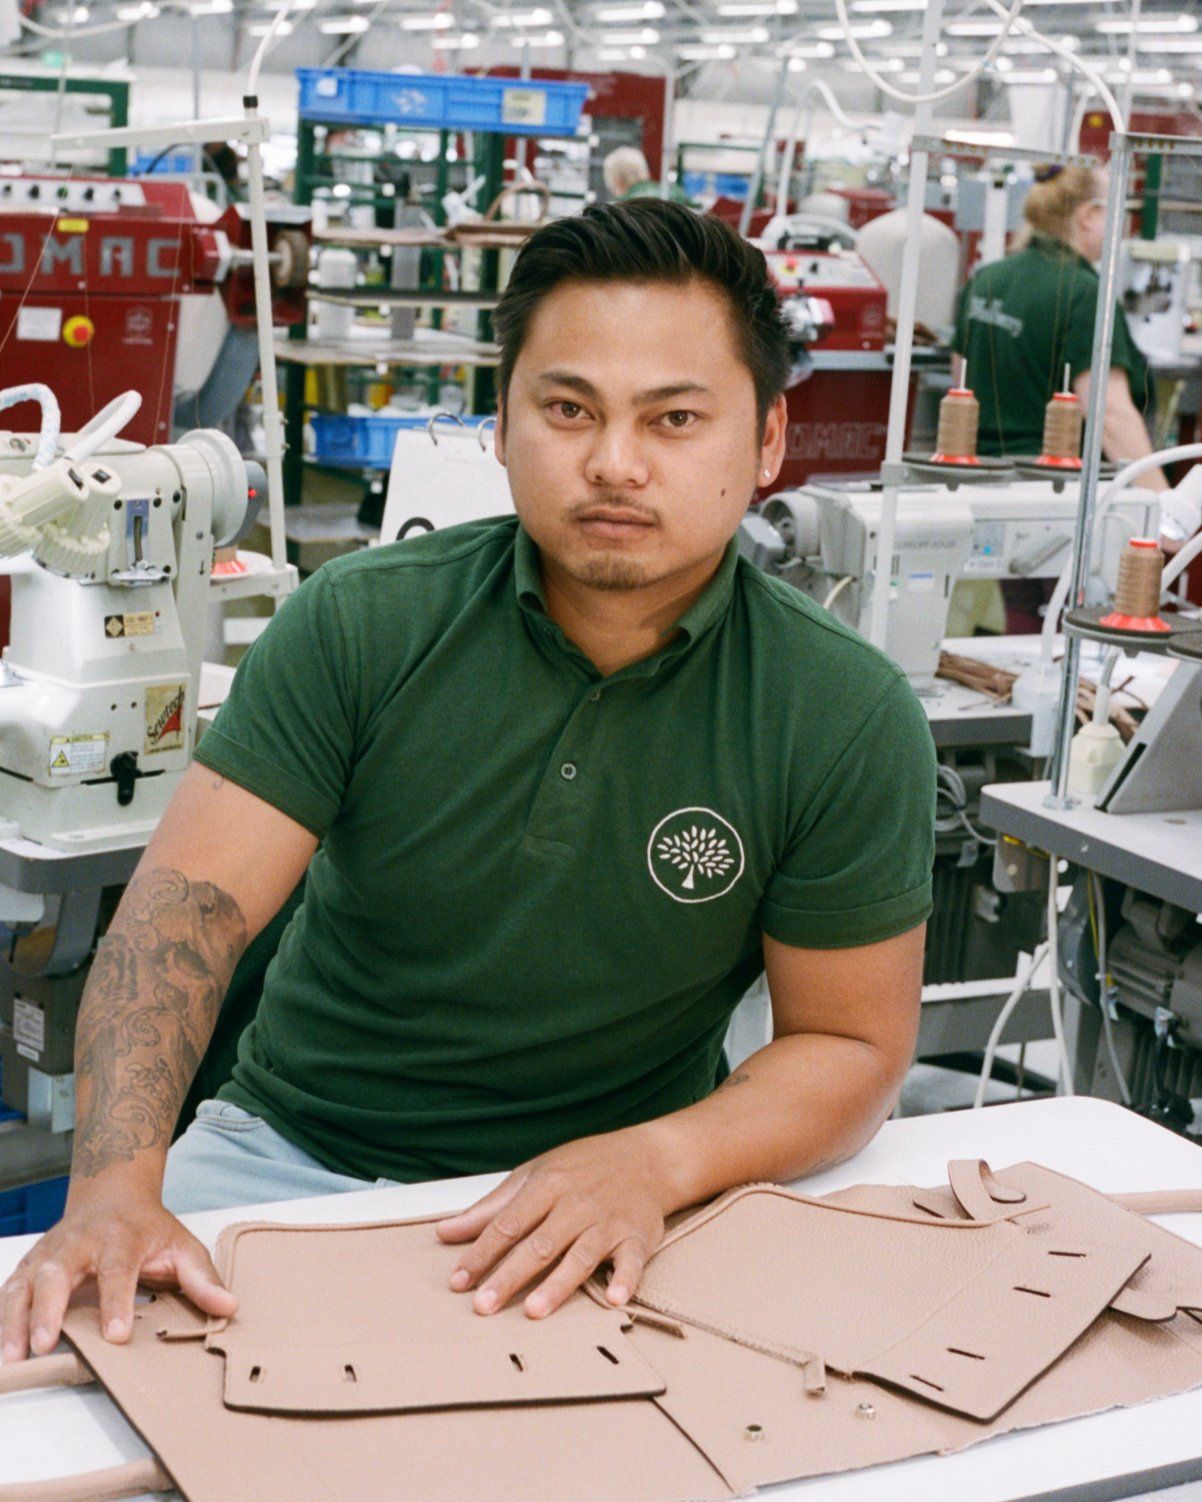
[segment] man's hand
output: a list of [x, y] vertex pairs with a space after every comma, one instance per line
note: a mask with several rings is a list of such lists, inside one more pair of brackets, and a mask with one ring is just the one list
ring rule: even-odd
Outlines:
[[152, 1196], [134, 1200], [127, 1192], [91, 1196], [37, 1242], [0, 1290], [0, 1352], [5, 1363], [23, 1360], [26, 1354], [42, 1355], [55, 1348], [70, 1297], [83, 1282], [94, 1278], [99, 1288], [99, 1318], [105, 1339], [124, 1344], [132, 1333], [135, 1291], [139, 1281], [153, 1287], [178, 1288], [202, 1311], [220, 1317], [234, 1314], [236, 1298], [224, 1287], [204, 1246]]
[[470, 1242], [449, 1282], [455, 1292], [476, 1288], [473, 1305], [480, 1314], [496, 1313], [519, 1291], [551, 1269], [524, 1301], [525, 1314], [535, 1319], [551, 1314], [608, 1259], [614, 1264], [606, 1295], [615, 1307], [626, 1304], [635, 1291], [645, 1264], [663, 1236], [665, 1216], [677, 1207], [653, 1123], [565, 1144], [515, 1169], [500, 1186], [464, 1212], [437, 1225], [439, 1237], [448, 1243]]

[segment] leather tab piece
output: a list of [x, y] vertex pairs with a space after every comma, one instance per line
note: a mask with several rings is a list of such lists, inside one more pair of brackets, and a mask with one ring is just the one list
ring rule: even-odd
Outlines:
[[181, 1293], [165, 1291], [156, 1293], [147, 1305], [138, 1307], [134, 1317], [150, 1319], [155, 1334], [159, 1339], [171, 1341], [204, 1339], [210, 1328], [210, 1319]]
[[999, 1207], [1024, 1204], [1028, 1196], [1021, 1190], [1011, 1188], [999, 1182], [986, 1162], [979, 1160], [954, 1160], [948, 1163], [948, 1181], [953, 1194], [965, 1213], [973, 1220], [989, 1220], [999, 1215]]
[[1114, 1203], [1126, 1209], [1143, 1215], [1184, 1214], [1202, 1214], [1202, 1188], [1184, 1188], [1175, 1190], [1125, 1193], [1106, 1196]]
[[1121, 1290], [1110, 1303], [1109, 1308], [1116, 1312], [1151, 1323], [1164, 1323], [1173, 1319], [1177, 1313], [1177, 1304], [1171, 1299], [1128, 1286]]
[[463, 1340], [405, 1343], [383, 1338], [371, 1342], [330, 1339], [269, 1341], [260, 1352], [243, 1344], [226, 1362], [224, 1401], [232, 1409], [293, 1414], [361, 1414], [650, 1397], [664, 1393], [664, 1384], [615, 1327], [598, 1341], [598, 1329], [554, 1327], [554, 1322], [527, 1321], [528, 1330], [504, 1341]]
[[1131, 1249], [1032, 1243], [1013, 1247], [907, 1336], [860, 1368], [859, 1374], [888, 1383], [938, 1406], [981, 1421], [991, 1421], [1079, 1338], [1147, 1259]]

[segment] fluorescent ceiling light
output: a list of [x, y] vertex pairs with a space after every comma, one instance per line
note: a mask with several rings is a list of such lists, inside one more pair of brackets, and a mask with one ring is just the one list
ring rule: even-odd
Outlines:
[[[490, 25], [495, 29], [538, 27], [546, 27], [551, 25], [553, 18], [552, 12], [548, 9], [539, 7], [525, 10], [517, 10], [497, 13], [490, 20]], [[364, 0], [364, 3], [371, 3], [371, 0]]]
[[643, 3], [616, 5], [599, 8], [593, 12], [593, 19], [600, 23], [628, 23], [661, 19], [666, 12], [661, 0], [643, 0]]
[[1005, 148], [1014, 146], [1015, 142], [1013, 133], [1007, 130], [973, 129], [948, 129], [944, 133], [947, 140], [963, 144]]
[[188, 9], [191, 16], [203, 16], [233, 13], [233, 0], [193, 0]]
[[1010, 58], [1002, 56], [998, 56], [993, 61], [991, 66], [996, 72], [1003, 73], [1008, 73], [1013, 70], [1014, 64]]
[[646, 57], [646, 48], [637, 45], [628, 48], [604, 46], [598, 49], [597, 55], [600, 60], [617, 62], [631, 60], [640, 60]]
[[718, 15], [728, 18], [754, 17], [797, 14], [798, 6], [797, 0], [730, 0], [730, 3], [720, 3], [717, 8]]
[[1192, 15], [1182, 13], [1172, 16], [1148, 16], [1135, 21], [1131, 19], [1103, 19], [1094, 23], [1094, 30], [1102, 34], [1120, 35], [1141, 34], [1162, 34], [1167, 35], [1198, 32], [1198, 20]]
[[143, 3], [131, 5], [118, 5], [115, 12], [117, 19], [123, 21], [134, 22], [145, 19], [153, 19], [160, 15], [160, 7], [149, 0], [143, 0]]
[[677, 55], [683, 59], [694, 61], [719, 60], [733, 60], [737, 54], [733, 46], [725, 45], [688, 44], [676, 48]]
[[1181, 54], [1202, 53], [1202, 36], [1185, 36], [1179, 37], [1136, 38], [1136, 51], [1169, 54]]
[[432, 39], [432, 47], [436, 50], [472, 50], [480, 46], [480, 37], [474, 33], [464, 33], [459, 35], [438, 36]]
[[[892, 35], [893, 29], [891, 23], [881, 17], [868, 22], [853, 23], [850, 30], [856, 40], [873, 40], [886, 38]], [[819, 27], [817, 31], [817, 37], [837, 42], [844, 39], [844, 29], [839, 25]]]
[[368, 30], [370, 22], [364, 17], [358, 16], [342, 16], [330, 18], [319, 23], [319, 31], [324, 34], [333, 35], [358, 34]]
[[1158, 70], [1139, 70], [1107, 73], [1103, 75], [1107, 82], [1122, 83], [1130, 82], [1133, 86], [1164, 84], [1169, 84], [1173, 82], [1172, 74], [1167, 68]]
[[947, 34], [954, 37], [992, 37], [998, 35], [1002, 28], [1002, 21], [985, 19], [956, 21], [948, 23], [945, 29]]
[[851, 0], [850, 11], [861, 14], [918, 12], [925, 11], [927, 4], [927, 0]]
[[247, 28], [249, 36], [264, 37], [274, 28], [275, 37], [286, 36], [292, 33], [294, 27], [290, 21], [284, 20], [277, 26], [272, 22], [263, 22], [250, 24]]
[[833, 44], [824, 41], [814, 42], [802, 42], [789, 43], [781, 49], [783, 54], [798, 59], [810, 58], [815, 59], [828, 59], [834, 57], [835, 51]]
[[[874, 70], [883, 73], [895, 73], [904, 70], [907, 66], [906, 60], [897, 57], [874, 60]], [[844, 71], [864, 77], [863, 71], [856, 59], [852, 57], [839, 58], [838, 66]]]
[[[944, 68], [936, 70], [933, 81], [937, 85], [953, 82], [958, 75], [951, 69]], [[901, 82], [922, 83], [921, 73], [915, 69], [898, 75]]]
[[66, 26], [83, 24], [89, 19], [90, 11], [86, 5], [64, 8], [55, 12], [55, 19], [62, 25]]
[[788, 72], [793, 73], [800, 73], [806, 71], [808, 64], [804, 59], [799, 57], [791, 57], [788, 62]]
[[1009, 84], [1021, 85], [1026, 84], [1046, 84], [1055, 83], [1058, 78], [1057, 72], [1051, 68], [1042, 69], [1014, 69], [1007, 74], [1005, 81]]
[[645, 27], [635, 31], [606, 33], [605, 38], [606, 45], [620, 46], [653, 45], [661, 39], [659, 31], [651, 27]]
[[702, 31], [701, 40], [704, 45], [757, 45], [768, 41], [770, 35], [766, 27], [749, 27], [747, 28], [724, 28]]
[[444, 12], [431, 14], [417, 14], [401, 15], [398, 23], [401, 30], [408, 31], [449, 30], [455, 26], [454, 18]]
[[551, 48], [563, 46], [564, 36], [562, 32], [551, 30], [544, 33], [511, 37], [511, 45], [517, 48]]

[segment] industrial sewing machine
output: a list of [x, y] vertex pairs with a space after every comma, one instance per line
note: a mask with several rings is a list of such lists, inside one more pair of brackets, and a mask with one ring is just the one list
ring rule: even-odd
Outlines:
[[[935, 679], [954, 584], [961, 579], [1058, 578], [1068, 560], [1077, 508], [1077, 485], [1035, 481], [963, 486], [954, 492], [940, 486], [906, 486], [899, 491], [886, 650], [916, 684], [928, 685]], [[750, 559], [824, 604], [846, 623], [867, 636], [875, 563], [875, 542], [882, 506], [882, 489], [877, 482], [848, 482], [777, 493], [744, 520], [739, 544]], [[1158, 505], [1152, 493], [1133, 490], [1100, 517], [1096, 535], [1094, 584], [1098, 598], [1113, 588], [1119, 553], [1130, 536], [1156, 535]]]
[[[143, 394], [144, 402], [127, 435], [146, 444], [170, 439], [174, 402], [185, 403], [183, 422], [197, 426], [224, 421], [253, 378], [256, 365], [249, 219], [240, 205], [222, 211], [178, 182], [72, 177], [48, 174], [0, 177], [0, 387], [33, 379], [48, 383], [59, 396], [66, 429], [80, 428], [98, 407], [130, 387]], [[309, 210], [272, 204], [268, 215], [273, 323], [288, 325], [305, 321]]]
[[803, 347], [796, 380], [787, 391], [786, 453], [775, 489], [799, 486], [813, 475], [866, 474], [877, 471], [884, 456], [892, 366], [886, 354], [886, 289], [861, 257], [849, 246], [854, 237], [844, 226], [801, 225], [784, 236], [784, 249], [765, 244], [765, 254], [786, 318], [799, 345]]
[[[0, 682], [0, 930], [4, 935], [0, 982], [0, 1053], [5, 1101], [54, 1134], [68, 1131], [72, 1117], [72, 1041], [78, 1004], [94, 941], [190, 760], [195, 737], [202, 650], [209, 608], [214, 547], [234, 541], [250, 519], [248, 500], [263, 482], [224, 434], [203, 430], [185, 435], [177, 444], [146, 448], [113, 435], [138, 404], [131, 392], [123, 415], [119, 398], [78, 434], [0, 432], [0, 553], [10, 559], [11, 623]], [[34, 1139], [24, 1145], [48, 1170], [60, 1166], [62, 1147]]]
[[1181, 359], [1183, 341], [1191, 312], [1192, 287], [1198, 251], [1186, 239], [1172, 238], [1152, 241], [1135, 240], [1125, 243], [1120, 274], [1122, 289], [1121, 300], [1132, 336], [1143, 354], [1150, 362], [1173, 364]]

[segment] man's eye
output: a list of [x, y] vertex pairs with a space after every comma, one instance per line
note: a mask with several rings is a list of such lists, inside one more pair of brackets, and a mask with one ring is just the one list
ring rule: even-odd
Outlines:
[[557, 415], [572, 421], [583, 413], [583, 408], [571, 401], [558, 401], [551, 404], [551, 410]]
[[661, 421], [670, 428], [678, 431], [686, 429], [694, 424], [697, 414], [687, 410], [675, 410], [663, 415]]

